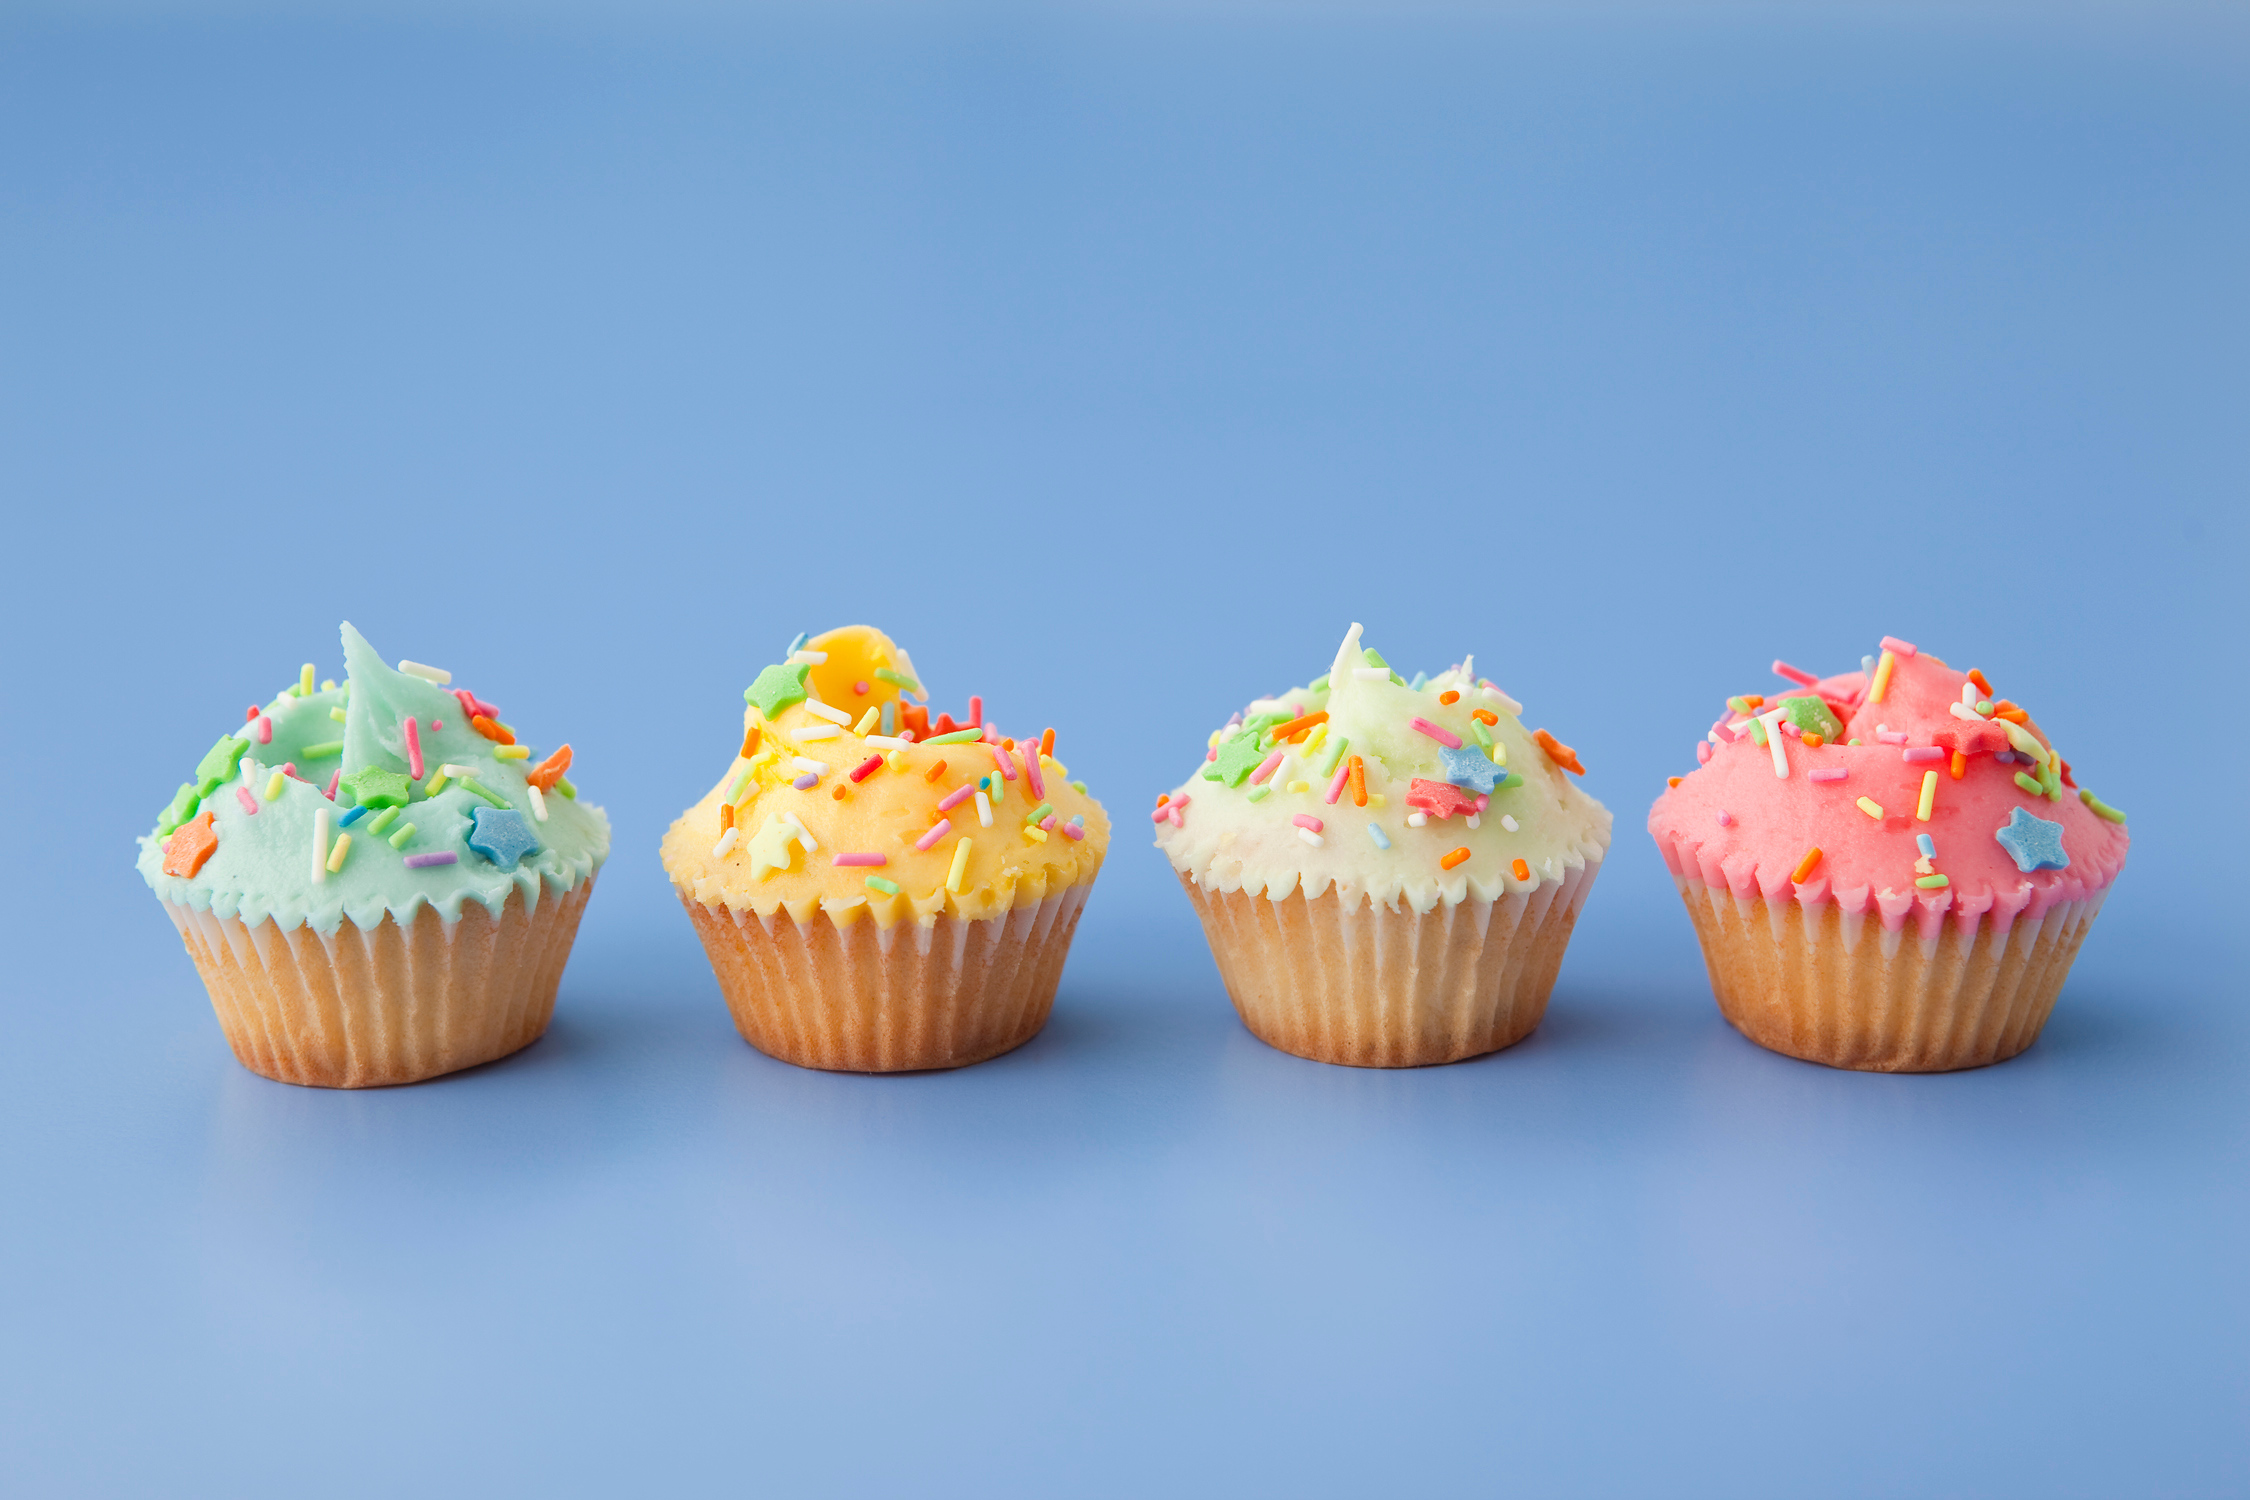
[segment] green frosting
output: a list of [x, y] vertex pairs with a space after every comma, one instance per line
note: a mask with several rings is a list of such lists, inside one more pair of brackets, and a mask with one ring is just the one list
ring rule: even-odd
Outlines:
[[[139, 869], [160, 897], [254, 924], [263, 920], [332, 933], [346, 916], [364, 930], [378, 926], [388, 914], [406, 922], [425, 904], [452, 921], [469, 899], [498, 915], [511, 891], [519, 891], [527, 909], [593, 875], [609, 853], [609, 827], [602, 809], [557, 792], [546, 795], [544, 822], [535, 815], [525, 774], [554, 747], [534, 747], [529, 760], [495, 758], [496, 746], [471, 728], [459, 701], [445, 688], [391, 669], [348, 623], [341, 628], [349, 681], [308, 695], [284, 690], [262, 712], [272, 723], [271, 744], [223, 735], [140, 843]], [[492, 804], [516, 809], [541, 846], [508, 870], [468, 847], [473, 810]], [[192, 879], [163, 874], [164, 838], [199, 809], [214, 813], [218, 847]], [[341, 870], [314, 879], [315, 820], [322, 809], [330, 812], [331, 837], [350, 832], [354, 840]], [[402, 808], [392, 822], [416, 830], [400, 850], [369, 828], [379, 813], [363, 814], [347, 829], [337, 826], [358, 805]], [[345, 709], [341, 778], [333, 804], [322, 795], [329, 775], [340, 768], [334, 755], [308, 764], [307, 749], [334, 744], [334, 709]], [[418, 719], [424, 778], [412, 779], [401, 724], [408, 715]], [[447, 763], [472, 768], [471, 791], [457, 778], [431, 799], [421, 789]], [[287, 779], [277, 800], [264, 800], [265, 782], [286, 762], [311, 781]], [[457, 863], [408, 869], [407, 855], [455, 853]], [[251, 785], [256, 813], [247, 811], [229, 783]]]

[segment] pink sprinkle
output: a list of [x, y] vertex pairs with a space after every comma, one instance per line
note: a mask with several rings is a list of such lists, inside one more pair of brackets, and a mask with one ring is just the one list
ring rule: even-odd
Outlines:
[[1415, 717], [1410, 720], [1411, 727], [1449, 748], [1461, 748], [1463, 743], [1459, 737], [1446, 730], [1419, 717]]
[[285, 776], [301, 781], [305, 780], [297, 772], [293, 762], [285, 762], [280, 768]]
[[1905, 732], [1884, 730], [1879, 730], [1877, 737], [1879, 742], [1886, 744], [1903, 745], [1907, 744], [1908, 736]]
[[1284, 758], [1284, 752], [1277, 750], [1270, 754], [1252, 774], [1249, 779], [1252, 785], [1260, 784], [1267, 780], [1279, 766]]
[[1488, 808], [1490, 801], [1490, 794], [1480, 794], [1476, 800], [1476, 811], [1480, 814]]
[[870, 692], [870, 686], [865, 680], [854, 682], [853, 688], [855, 695], [864, 696]]
[[887, 864], [887, 856], [881, 853], [869, 852], [836, 853], [831, 864], [836, 867], [879, 867]]
[[1713, 748], [1709, 741], [1699, 741], [1696, 746], [1696, 754], [1699, 765], [1708, 763], [1714, 753]]
[[1340, 763], [1324, 796], [1325, 803], [1332, 804], [1337, 802], [1349, 779], [1349, 766]]
[[465, 718], [472, 718], [480, 714], [497, 722], [500, 718], [500, 710], [495, 706], [480, 699], [467, 689], [450, 689], [451, 693], [462, 705]]
[[1788, 736], [1801, 739], [1803, 732], [1800, 727], [1791, 721], [1784, 719], [1778, 722], [1781, 731]]
[[1293, 817], [1292, 821], [1295, 826], [1307, 829], [1315, 833], [1323, 832], [1324, 824], [1320, 818], [1307, 814], [1298, 814]]
[[972, 695], [969, 700], [969, 727], [983, 727], [983, 701], [981, 696]]
[[246, 815], [255, 815], [258, 811], [256, 800], [246, 788], [237, 784], [234, 789], [238, 799]]
[[1776, 675], [1805, 687], [1817, 686], [1818, 679], [1812, 674], [1777, 659], [1772, 663], [1772, 670]]
[[1038, 766], [1038, 752], [1028, 745], [1018, 747], [1017, 756], [1022, 765], [1027, 783], [1034, 798], [1043, 801], [1046, 796]]
[[1215, 746], [1208, 750], [1206, 758], [1207, 762], [1211, 762], [1216, 760], [1217, 751]]
[[1889, 651], [1900, 657], [1912, 658], [1919, 654], [1915, 645], [1886, 635], [1881, 641], [1882, 649]]
[[1845, 780], [1848, 775], [1848, 768], [1832, 767], [1812, 770], [1808, 772], [1808, 779], [1815, 782], [1833, 782]]
[[998, 768], [1006, 780], [1012, 781], [1017, 779], [1017, 773], [1010, 757], [1001, 749], [994, 745], [991, 752]]
[[941, 800], [938, 805], [940, 812], [948, 812], [974, 795], [977, 786], [973, 783], [966, 783]]
[[1728, 811], [1721, 809], [1716, 812], [1716, 820], [1720, 827], [1732, 826], [1734, 820]]
[[1044, 831], [1051, 832], [1055, 829], [1057, 820], [1055, 815], [1050, 814], [1037, 825]]
[[340, 769], [332, 773], [331, 781], [325, 789], [323, 794], [328, 800], [333, 801], [340, 782]]
[[855, 783], [863, 781], [884, 763], [882, 755], [877, 754], [871, 756], [849, 773], [849, 779]]
[[442, 720], [433, 718], [432, 725], [433, 731], [442, 731], [443, 727]]
[[1739, 737], [1737, 733], [1729, 724], [1722, 720], [1714, 726], [1714, 731], [1724, 742], [1731, 743], [1735, 742]]
[[1070, 839], [1074, 841], [1082, 840], [1085, 836], [1083, 827], [1075, 821], [1062, 825], [1062, 832]]
[[402, 720], [402, 730], [407, 751], [411, 779], [420, 780], [424, 774], [424, 765], [416, 719], [409, 715]]
[[1946, 757], [1946, 752], [1941, 747], [1931, 746], [1907, 748], [1903, 753], [1903, 761], [1910, 763], [1915, 763], [1935, 761], [1943, 761]]
[[1156, 807], [1152, 813], [1152, 822], [1161, 823], [1172, 817], [1173, 807], [1167, 803]]
[[914, 847], [919, 851], [926, 851], [932, 847], [950, 831], [950, 820], [941, 818], [938, 823], [917, 840]]
[[260, 744], [270, 744], [272, 737], [272, 723], [269, 716], [261, 715], [256, 721], [254, 730], [255, 736]]

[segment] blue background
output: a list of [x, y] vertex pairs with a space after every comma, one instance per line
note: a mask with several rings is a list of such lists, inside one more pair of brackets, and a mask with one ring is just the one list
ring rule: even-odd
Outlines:
[[[2250, 1492], [2250, 1042], [2239, 931], [2250, 314], [2250, 45], [2224, 14], [1730, 15], [867, 10], [529, 19], [497, 8], [384, 20], [123, 11], [0, 22], [0, 472], [8, 541], [0, 1164], [0, 1484], [15, 1495], [330, 1493], [2216, 1495]], [[2088, 783], [2133, 814], [2134, 854], [2040, 1042], [2016, 1062], [1960, 1077], [1858, 1077], [1762, 1053], [1724, 1026], [1642, 815], [1725, 693], [1765, 689], [1770, 657], [1835, 670], [1889, 631], [1984, 668], [2051, 727]], [[212, 737], [311, 658], [333, 674], [347, 616], [388, 654], [444, 663], [543, 740], [570, 739], [617, 836], [546, 1039], [509, 1061], [424, 1086], [352, 1095], [273, 1085], [236, 1066], [130, 845]], [[746, 680], [798, 630], [866, 619], [906, 641], [943, 703], [980, 691], [1004, 727], [1048, 725], [1119, 824], [1048, 1030], [1013, 1056], [946, 1076], [828, 1077], [770, 1062], [738, 1041], [653, 852], [662, 829], [725, 765]], [[1541, 1031], [1497, 1057], [1406, 1074], [1331, 1069], [1273, 1053], [1242, 1031], [1142, 816], [1240, 701], [1320, 672], [1351, 619], [1409, 671], [1467, 651], [1583, 755], [1618, 834]]]

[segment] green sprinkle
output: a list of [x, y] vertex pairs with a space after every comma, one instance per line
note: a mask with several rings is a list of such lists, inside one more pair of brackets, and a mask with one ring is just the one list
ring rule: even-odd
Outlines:
[[1026, 815], [1024, 822], [1031, 824], [1035, 824], [1054, 811], [1050, 802], [1042, 802], [1039, 806]]
[[[510, 809], [511, 804], [501, 798], [472, 778], [461, 778], [458, 783], [460, 787], [485, 800], [495, 807], [504, 810]], [[558, 787], [562, 784], [558, 778]]]
[[1241, 732], [1219, 745], [1216, 761], [1207, 775], [1231, 787], [1239, 787], [1264, 759], [1265, 752], [1261, 744], [1262, 733]]
[[922, 745], [948, 745], [974, 742], [982, 738], [984, 734], [983, 728], [970, 728], [950, 732], [919, 741]]
[[1739, 714], [1748, 715], [1752, 714], [1753, 710], [1746, 697], [1737, 695], [1726, 699], [1729, 709]]
[[730, 803], [738, 801], [743, 791], [756, 773], [750, 769], [745, 769], [738, 777], [729, 792], [725, 800]]
[[1851, 746], [1859, 746], [1863, 745], [1863, 741], [1857, 737], [1850, 739], [1847, 743]]
[[[866, 887], [892, 897], [899, 894], [901, 888], [897, 883], [880, 876], [868, 875], [864, 882]], [[879, 673], [884, 669], [878, 669]]]
[[1330, 683], [1330, 674], [1323, 674], [1308, 685], [1308, 692], [1317, 693], [1328, 690]]
[[246, 740], [223, 734], [210, 751], [202, 758], [196, 769], [196, 788], [199, 796], [207, 796], [217, 785], [235, 776], [237, 764], [250, 743]]
[[195, 815], [201, 796], [194, 783], [181, 783], [171, 801], [159, 816], [158, 827], [160, 833], [168, 835]]
[[1822, 699], [1815, 695], [1798, 695], [1783, 698], [1778, 706], [1782, 709], [1785, 718], [1803, 732], [1820, 734], [1824, 739], [1831, 739], [1842, 733], [1844, 726], [1833, 714]]
[[877, 679], [896, 685], [912, 692], [921, 692], [921, 685], [911, 677], [887, 667], [878, 667], [873, 674]]
[[2020, 771], [2014, 774], [2015, 783], [2024, 791], [2034, 796], [2045, 796], [2045, 786], [2038, 780]]
[[367, 832], [374, 835], [379, 835], [399, 817], [399, 810], [395, 805], [384, 808], [368, 820]]
[[1203, 779], [1217, 781], [1222, 780], [1222, 775], [1215, 763], [1206, 765], [1201, 774]]
[[1272, 783], [1270, 781], [1250, 788], [1247, 794], [1248, 800], [1254, 803], [1262, 800], [1273, 791]]
[[568, 799], [575, 800], [577, 794], [575, 786], [566, 778], [557, 776], [555, 787]]
[[308, 745], [299, 753], [306, 760], [319, 759], [340, 755], [344, 747], [344, 741], [334, 741]]
[[1393, 684], [1404, 687], [1409, 686], [1406, 680], [1400, 674], [1393, 670], [1391, 674], [1391, 680]]
[[1943, 889], [1949, 885], [1949, 878], [1943, 874], [1933, 874], [1926, 876], [1918, 877], [1915, 882], [1916, 887], [1927, 890]]
[[336, 722], [347, 722], [347, 715], [342, 707], [332, 707], [329, 711], [329, 717]]
[[1757, 745], [1764, 746], [1767, 742], [1767, 734], [1764, 722], [1760, 719], [1752, 718], [1749, 725], [1749, 733]]
[[2089, 790], [2081, 789], [2079, 795], [2081, 802], [2098, 816], [2104, 819], [2121, 825], [2126, 822], [2126, 815], [2121, 811], [2104, 803]]
[[1071, 787], [1082, 795], [1089, 795], [1087, 785], [1083, 780], [1074, 780], [1068, 783]]
[[1524, 784], [1524, 778], [1520, 773], [1512, 772], [1499, 784], [1501, 790], [1517, 788]]
[[1324, 778], [1332, 776], [1336, 765], [1340, 763], [1349, 746], [1349, 738], [1341, 734], [1333, 734], [1323, 752], [1321, 761], [1317, 768], [1318, 775]]
[[1481, 720], [1472, 718], [1471, 727], [1475, 738], [1481, 747], [1488, 751], [1493, 747], [1494, 741], [1489, 731]]
[[391, 835], [388, 841], [393, 849], [403, 849], [416, 832], [415, 824], [408, 822], [399, 828], [397, 832]]
[[358, 804], [371, 807], [393, 807], [405, 804], [409, 799], [413, 785], [405, 774], [373, 766], [366, 766], [342, 780], [341, 785], [350, 791]]
[[1363, 655], [1367, 664], [1373, 667], [1386, 668], [1390, 665], [1374, 648], [1363, 648]]

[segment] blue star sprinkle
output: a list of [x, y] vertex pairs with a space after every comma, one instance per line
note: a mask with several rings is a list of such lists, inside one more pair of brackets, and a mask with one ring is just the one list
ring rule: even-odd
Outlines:
[[1995, 839], [2014, 860], [2021, 872], [2028, 873], [2038, 870], [2068, 868], [2069, 860], [2062, 844], [2062, 825], [2035, 817], [2020, 805], [2012, 809], [2009, 824], [1996, 830]]
[[1490, 795], [1494, 791], [1496, 782], [1508, 774], [1503, 768], [1495, 764], [1484, 750], [1475, 746], [1456, 748], [1440, 746], [1439, 754], [1444, 765], [1446, 781], [1455, 786], [1472, 788], [1480, 794]]
[[538, 850], [540, 846], [519, 812], [513, 809], [502, 810], [479, 805], [471, 812], [473, 828], [466, 840], [469, 848], [503, 869], [513, 870], [522, 856]]

